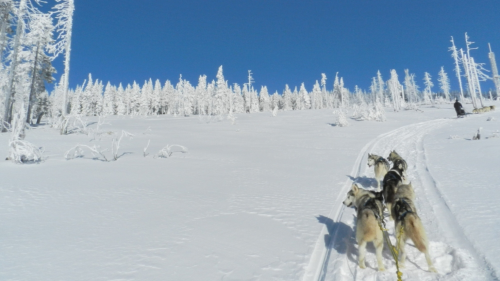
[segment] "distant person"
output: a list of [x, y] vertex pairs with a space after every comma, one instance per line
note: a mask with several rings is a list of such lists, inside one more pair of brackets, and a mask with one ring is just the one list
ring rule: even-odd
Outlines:
[[454, 107], [457, 114], [457, 117], [464, 116], [465, 116], [466, 113], [465, 112], [463, 108], [461, 103], [457, 100], [459, 99], [457, 97], [455, 104], [454, 102]]

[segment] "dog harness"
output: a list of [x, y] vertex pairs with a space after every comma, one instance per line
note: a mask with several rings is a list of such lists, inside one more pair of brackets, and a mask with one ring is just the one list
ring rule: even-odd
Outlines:
[[378, 163], [383, 163], [388, 171], [390, 169], [390, 165], [388, 161], [384, 158], [382, 157], [378, 157], [380, 158], [376, 160], [375, 163], [375, 164]]
[[398, 217], [398, 221], [403, 221], [407, 214], [408, 215], [410, 213], [416, 214], [411, 208], [411, 207], [407, 201], [403, 198], [401, 198], [397, 200], [394, 207], [396, 207], [396, 205], [399, 205], [401, 209], [404, 209], [404, 213], [403, 211]]
[[[392, 169], [386, 174], [388, 177], [387, 181], [394, 179], [399, 180], [397, 181], [402, 181], [402, 177], [398, 171], [394, 169]], [[391, 173], [392, 172], [394, 173]]]
[[[364, 203], [363, 208], [364, 209], [369, 209], [373, 211], [377, 220], [380, 220], [383, 210], [380, 209], [379, 205], [381, 206], [382, 204], [379, 199], [374, 198], [370, 198]], [[379, 201], [379, 204], [376, 202]]]

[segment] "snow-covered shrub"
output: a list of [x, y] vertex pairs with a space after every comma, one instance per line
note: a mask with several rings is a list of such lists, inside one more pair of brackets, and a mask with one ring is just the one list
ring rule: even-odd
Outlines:
[[494, 121], [495, 119], [495, 118], [491, 116], [489, 117], [488, 117], [487, 121]]
[[105, 154], [103, 153], [108, 150], [106, 149], [101, 149], [100, 146], [96, 145], [92, 146], [85, 145], [81, 145], [79, 144], [72, 148], [67, 151], [64, 156], [66, 160], [68, 160], [76, 158], [81, 158], [85, 156], [85, 149], [89, 150], [95, 160], [99, 160], [109, 162], [109, 161]]
[[273, 110], [272, 111], [272, 116], [275, 117], [277, 116], [278, 112], [278, 106], [275, 106]]
[[127, 137], [132, 138], [134, 135], [130, 133], [123, 130], [122, 129], [122, 133], [119, 139], [117, 140], [114, 138], [113, 137], [112, 144], [112, 149], [113, 159], [116, 161], [121, 155], [119, 157], [118, 153], [118, 150], [120, 146], [121, 140], [124, 138], [122, 137]]
[[94, 159], [108, 162], [111, 161], [115, 161], [123, 155], [118, 155], [118, 151], [120, 147], [121, 140], [125, 137], [133, 137], [132, 134], [122, 130], [122, 133], [119, 139], [114, 138], [112, 139], [111, 157], [106, 156], [105, 152], [109, 149], [103, 149], [98, 145], [88, 146], [90, 145], [82, 145], [80, 144], [70, 149], [66, 152], [64, 157], [68, 160], [76, 158], [81, 158], [85, 156], [85, 150], [90, 151]]
[[374, 106], [373, 120], [380, 122], [383, 122], [387, 120], [385, 113], [385, 111], [383, 105], [380, 103], [376, 102]]
[[488, 139], [493, 138], [500, 138], [500, 132], [499, 130], [495, 130], [497, 131], [493, 132], [491, 136], [489, 137], [488, 138]]
[[335, 125], [340, 127], [344, 127], [349, 126], [349, 123], [347, 119], [346, 115], [341, 107], [333, 112], [334, 115], [336, 115], [337, 119], [335, 122]]
[[11, 135], [9, 139], [9, 150], [7, 160], [11, 160], [18, 164], [25, 163], [37, 163], [43, 161], [43, 149], [37, 147], [28, 141], [24, 140], [25, 136], [25, 132], [26, 126], [24, 119], [25, 114], [24, 105], [22, 105], [20, 110], [14, 115], [11, 126]]
[[477, 134], [473, 135], [472, 140], [480, 140], [481, 138], [481, 133], [482, 127], [480, 127], [477, 132]]
[[181, 145], [167, 145], [158, 152], [154, 157], [155, 158], [169, 158], [174, 152], [178, 152], [187, 153], [188, 149], [185, 147]]

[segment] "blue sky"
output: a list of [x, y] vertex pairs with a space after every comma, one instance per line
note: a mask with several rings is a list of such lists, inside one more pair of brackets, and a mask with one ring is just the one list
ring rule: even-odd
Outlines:
[[[454, 36], [457, 46], [465, 48], [464, 33], [468, 33], [478, 50], [472, 52], [477, 62], [484, 62], [489, 70], [488, 42], [500, 59], [500, 1], [496, 0], [422, 0], [418, 1], [396, 0], [360, 0], [356, 1], [296, 0], [184, 0], [180, 1], [150, 0], [133, 1], [129, 0], [75, 0], [75, 9], [72, 45], [70, 83], [72, 88], [82, 83], [89, 73], [95, 78], [117, 85], [121, 82], [125, 85], [135, 80], [142, 85], [146, 79], [177, 82], [180, 74], [196, 86], [199, 75], [206, 74], [210, 82], [215, 77], [219, 66], [223, 65], [225, 78], [231, 83], [246, 83], [248, 69], [253, 71], [256, 88], [266, 84], [270, 91], [282, 92], [286, 83], [292, 88], [304, 82], [308, 90], [326, 72], [328, 89], [332, 88], [335, 73], [339, 72], [348, 88], [353, 89], [355, 85], [367, 90], [378, 69], [381, 73], [386, 81], [391, 69], [396, 69], [402, 82], [406, 68], [416, 75], [417, 82], [423, 89], [423, 76], [426, 71], [431, 74], [437, 91], [437, 73], [443, 65], [451, 78], [453, 89], [459, 89], [453, 71], [453, 61], [447, 49], [450, 45], [450, 36]], [[63, 70], [60, 58], [55, 64], [60, 75]], [[494, 87], [492, 83], [483, 83], [483, 91]]]

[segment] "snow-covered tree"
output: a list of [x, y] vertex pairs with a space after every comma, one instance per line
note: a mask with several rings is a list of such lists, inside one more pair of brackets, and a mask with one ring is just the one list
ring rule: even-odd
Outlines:
[[406, 99], [407, 97], [409, 103], [413, 104], [417, 103], [419, 99], [418, 94], [418, 87], [416, 84], [415, 80], [415, 76], [414, 74], [410, 74], [408, 69], [406, 69], [405, 72], [405, 80], [404, 85], [405, 83]]
[[462, 101], [464, 98], [462, 83], [461, 78], [461, 70], [459, 64], [460, 61], [459, 58], [458, 52], [455, 46], [453, 37], [451, 37], [452, 47], [449, 48], [449, 49], [452, 53], [452, 57], [454, 58], [455, 64], [455, 70], [454, 68], [458, 81], [459, 81], [460, 93], [460, 97]]
[[438, 82], [439, 82], [441, 89], [442, 90], [446, 100], [449, 100], [450, 86], [450, 82], [447, 74], [444, 70], [444, 67], [441, 67], [439, 74]]
[[392, 99], [393, 105], [393, 107], [395, 111], [399, 111], [401, 109], [402, 103], [402, 85], [400, 84], [396, 70], [392, 69], [394, 70], [391, 70], [391, 77], [387, 82], [387, 87]]
[[427, 103], [431, 103], [432, 101], [432, 87], [435, 85], [432, 83], [431, 76], [428, 72], [425, 72], [424, 75], [424, 82], [425, 88], [423, 93], [424, 95], [424, 101]]
[[267, 87], [262, 85], [259, 96], [260, 100], [260, 111], [272, 111], [270, 102], [270, 98]]
[[[26, 12], [27, 8], [27, 0], [20, 0], [20, 2], [17, 11], [17, 25], [15, 37], [13, 47], [12, 45], [13, 51], [11, 61], [10, 70], [7, 87], [5, 91], [4, 108], [4, 113], [3, 120], [4, 124], [10, 124], [12, 117], [12, 99], [14, 92], [14, 84], [16, 76], [16, 69], [19, 63], [18, 56], [22, 48], [21, 43], [21, 39], [24, 33], [25, 17]], [[4, 132], [8, 129], [4, 126], [2, 126], [2, 132]]]
[[65, 59], [64, 62], [64, 76], [65, 80], [63, 81], [64, 89], [63, 105], [62, 114], [66, 116], [67, 110], [67, 97], [69, 85], [70, 58], [71, 48], [71, 42], [73, 21], [74, 5], [74, 0], [56, 0], [59, 4], [54, 6], [56, 17], [58, 21], [55, 27], [58, 33], [58, 42], [54, 46], [54, 52], [56, 57], [60, 53], [64, 52]]
[[310, 109], [311, 107], [311, 103], [310, 96], [305, 87], [304, 83], [302, 83], [300, 87], [299, 94], [300, 103], [301, 107], [300, 106], [299, 110]]

